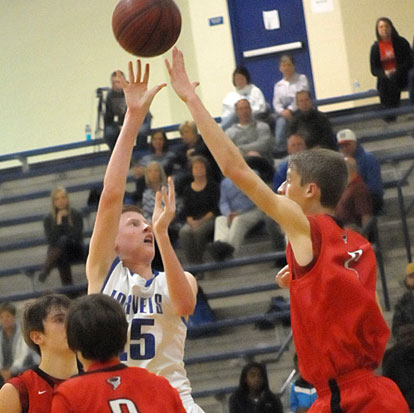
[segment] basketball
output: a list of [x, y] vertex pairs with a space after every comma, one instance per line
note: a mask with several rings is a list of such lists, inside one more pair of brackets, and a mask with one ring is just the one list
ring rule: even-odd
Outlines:
[[181, 30], [181, 15], [179, 9], [173, 0], [120, 0], [114, 10], [112, 18], [112, 26], [115, 37], [121, 46], [128, 52], [136, 56], [143, 57], [153, 57], [163, 54], [173, 46], [179, 37]]

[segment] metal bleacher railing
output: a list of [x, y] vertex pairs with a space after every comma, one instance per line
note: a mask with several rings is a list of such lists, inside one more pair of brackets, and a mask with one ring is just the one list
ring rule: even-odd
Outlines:
[[[0, 183], [9, 180], [20, 179], [32, 174], [49, 174], [55, 172], [54, 167], [50, 166], [51, 162], [46, 162], [43, 168], [30, 168], [29, 160], [39, 155], [65, 151], [104, 144], [103, 138], [90, 141], [83, 141], [15, 153], [0, 155], [0, 162], [16, 159], [20, 161], [22, 168], [13, 168], [10, 174], [6, 168], [0, 175]], [[383, 117], [390, 114], [402, 114], [414, 112], [414, 106], [404, 106], [400, 108], [383, 110], [376, 108], [362, 114], [356, 113], [352, 115], [343, 114], [332, 119], [341, 119], [341, 124], [352, 122], [356, 119], [363, 120]], [[412, 134], [412, 127], [404, 127], [400, 129], [391, 129], [376, 133], [369, 133], [358, 138], [362, 142], [370, 142], [392, 137]], [[374, 89], [364, 92], [318, 100], [314, 103], [319, 106], [373, 97], [378, 94]], [[48, 196], [48, 191], [37, 191], [35, 192], [5, 197], [0, 197], [0, 206], [23, 200], [30, 200]], [[42, 218], [38, 214], [0, 221], [0, 226], [9, 226], [25, 222], [33, 222]], [[395, 155], [386, 154], [381, 157], [380, 162], [395, 162], [408, 159], [414, 159], [414, 153], [404, 153]], [[81, 165], [86, 167], [92, 164], [91, 155], [78, 162], [64, 162], [64, 168], [76, 168]], [[384, 182], [384, 187], [401, 187], [406, 183], [407, 177], [396, 179]], [[15, 247], [23, 248], [35, 245], [41, 245], [42, 241], [37, 239], [29, 241], [16, 242]], [[66, 188], [71, 192], [88, 189], [96, 183], [91, 183], [74, 185]], [[102, 151], [103, 156], [98, 157], [97, 162], [105, 164], [108, 158], [108, 151]], [[175, 124], [162, 128], [168, 132], [178, 131], [179, 124]], [[10, 274], [13, 269], [2, 268], [0, 272], [0, 276]], [[27, 273], [34, 272], [29, 268], [23, 267], [14, 271]], [[13, 245], [0, 247], [3, 251], [12, 249]], [[87, 207], [84, 212], [88, 215], [89, 211]], [[216, 118], [217, 122], [221, 118]]]

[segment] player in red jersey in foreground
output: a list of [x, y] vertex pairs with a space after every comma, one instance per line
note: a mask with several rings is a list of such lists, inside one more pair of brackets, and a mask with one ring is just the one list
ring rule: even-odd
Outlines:
[[166, 62], [172, 85], [177, 94], [186, 104], [191, 113], [204, 140], [224, 174], [248, 195], [264, 212], [277, 221], [288, 238], [287, 255], [288, 266], [278, 274], [277, 281], [285, 285], [289, 284], [291, 300], [291, 317], [294, 341], [299, 360], [299, 369], [303, 378], [314, 385], [317, 390], [318, 398], [309, 411], [314, 413], [341, 412], [347, 413], [408, 412], [408, 406], [396, 385], [390, 380], [375, 375], [373, 370], [380, 364], [389, 335], [389, 331], [376, 300], [376, 264], [375, 255], [368, 241], [355, 232], [343, 229], [333, 218], [335, 207], [347, 182], [347, 170], [342, 156], [330, 150], [318, 149], [300, 152], [291, 157], [286, 180], [277, 195], [249, 168], [237, 148], [226, 136], [208, 112], [195, 91], [197, 84], [189, 81], [186, 71], [182, 52], [175, 48], [172, 55], [172, 63]]

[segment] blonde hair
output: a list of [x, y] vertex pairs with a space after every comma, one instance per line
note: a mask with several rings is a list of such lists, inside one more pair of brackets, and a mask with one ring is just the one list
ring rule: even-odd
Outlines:
[[183, 129], [188, 128], [192, 130], [195, 135], [197, 135], [198, 132], [196, 123], [193, 121], [184, 121], [179, 127], [179, 131], [182, 136], [183, 132]]
[[71, 214], [71, 210], [69, 197], [67, 191], [64, 187], [60, 186], [59, 186], [55, 188], [51, 191], [50, 199], [51, 197], [51, 203], [50, 212], [54, 221], [56, 221], [57, 215], [57, 213], [55, 205], [55, 198], [57, 194], [61, 192], [64, 193], [67, 199], [68, 220], [71, 225], [72, 223]]
[[145, 182], [148, 188], [149, 187], [151, 186], [151, 182], [149, 180], [148, 173], [148, 169], [152, 166], [156, 166], [158, 169], [160, 177], [160, 186], [166, 185], [167, 181], [167, 177], [163, 167], [161, 163], [157, 161], [150, 161], [146, 167], [145, 172]]

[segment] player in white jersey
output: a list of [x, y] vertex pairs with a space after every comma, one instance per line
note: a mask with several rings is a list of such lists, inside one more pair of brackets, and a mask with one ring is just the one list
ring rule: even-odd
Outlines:
[[[164, 188], [156, 194], [156, 199], [151, 226], [136, 208], [122, 205], [132, 152], [137, 134], [153, 99], [156, 94], [165, 84], [158, 85], [148, 91], [149, 65], [146, 65], [145, 72], [141, 77], [141, 64], [138, 59], [136, 77], [131, 62], [129, 64], [129, 82], [121, 78], [121, 83], [124, 90], [127, 110], [123, 126], [110, 159], [104, 178], [104, 185], [99, 204], [86, 267], [89, 293], [103, 292], [114, 297], [124, 306], [129, 324], [128, 339], [123, 358], [129, 366], [146, 367], [151, 371], [166, 377], [179, 392], [187, 413], [203, 412], [194, 402], [191, 396], [191, 388], [185, 372], [183, 360], [186, 331], [185, 319], [194, 311], [196, 302], [197, 284], [193, 275], [184, 271], [172, 247], [168, 234], [168, 227], [175, 214], [175, 197], [172, 179], [168, 181], [168, 191]], [[154, 255], [154, 235], [157, 241], [164, 267], [165, 273], [153, 274], [151, 265]]]

